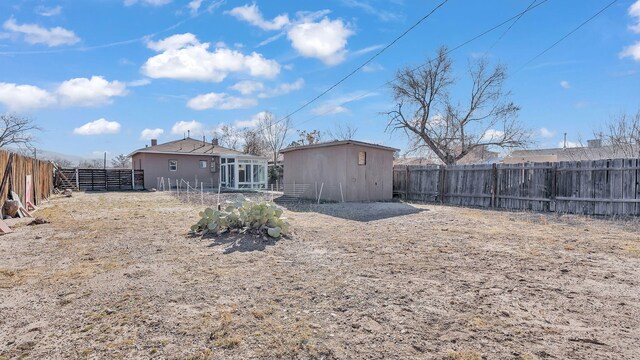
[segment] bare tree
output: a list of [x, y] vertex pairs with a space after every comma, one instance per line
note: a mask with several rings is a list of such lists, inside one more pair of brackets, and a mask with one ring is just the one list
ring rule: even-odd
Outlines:
[[74, 166], [74, 162], [68, 159], [62, 158], [55, 158], [50, 160], [54, 163], [57, 164], [58, 167], [63, 168], [70, 168]]
[[0, 114], [0, 148], [4, 148], [10, 145], [27, 146], [29, 149], [33, 139], [32, 132], [40, 129], [35, 125], [31, 119], [16, 114], [8, 113]]
[[267, 147], [261, 135], [258, 130], [245, 129], [243, 132], [244, 143], [243, 148], [243, 153], [259, 156], [263, 156]]
[[297, 145], [307, 145], [316, 144], [321, 142], [321, 132], [318, 130], [314, 130], [310, 131], [302, 130], [303, 131], [298, 131], [298, 134], [300, 138], [297, 142]]
[[482, 59], [469, 66], [469, 72], [471, 83], [469, 98], [462, 103], [451, 101], [450, 90], [455, 84], [451, 61], [447, 54], [447, 49], [442, 47], [435, 58], [429, 60], [419, 69], [404, 68], [397, 72], [392, 88], [397, 107], [387, 113], [389, 120], [388, 129], [404, 131], [414, 142], [417, 147], [428, 147], [444, 164], [454, 164], [474, 149], [481, 146], [492, 146], [504, 148], [524, 146], [529, 140], [531, 135], [516, 121], [519, 107], [509, 100], [510, 93], [502, 89], [507, 76], [505, 67], [499, 65], [491, 70], [486, 61]]
[[619, 155], [626, 157], [640, 157], [640, 109], [634, 114], [621, 113], [611, 118], [604, 128], [599, 130], [594, 133], [596, 139], [600, 139], [607, 145], [611, 146]]
[[261, 130], [261, 135], [266, 146], [272, 157], [274, 165], [278, 166], [278, 154], [285, 146], [286, 141], [291, 128], [291, 121], [289, 117], [279, 121], [276, 121], [272, 113], [268, 112], [264, 112], [262, 117], [258, 121], [257, 127]]
[[81, 168], [103, 168], [104, 166], [103, 160], [97, 159], [92, 159], [90, 160], [83, 160], [79, 162], [78, 167]]
[[358, 129], [349, 125], [344, 125], [341, 123], [335, 125], [334, 130], [327, 131], [327, 135], [334, 140], [353, 140], [358, 130]]
[[238, 130], [232, 126], [224, 124], [219, 129], [214, 131], [214, 137], [217, 137], [220, 141], [221, 146], [227, 147], [227, 148], [235, 150], [239, 150], [240, 144], [242, 138], [242, 134]]
[[116, 157], [111, 159], [111, 163], [112, 167], [117, 168], [131, 168], [131, 162], [129, 158], [125, 155], [121, 154], [116, 156]]

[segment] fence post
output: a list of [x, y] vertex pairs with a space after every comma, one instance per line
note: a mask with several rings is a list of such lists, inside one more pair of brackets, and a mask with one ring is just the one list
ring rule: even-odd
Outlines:
[[132, 190], [135, 190], [135, 171], [133, 168], [131, 171], [132, 186]]
[[551, 167], [552, 174], [551, 179], [550, 199], [549, 206], [549, 211], [551, 212], [555, 212], [556, 210], [557, 185], [557, 167], [558, 163], [553, 163]]
[[406, 175], [405, 188], [405, 200], [409, 200], [410, 196], [410, 172], [408, 164], [406, 167], [405, 177]]
[[341, 183], [339, 183], [340, 188], [341, 198], [341, 199], [344, 204], [344, 198], [343, 191]]
[[77, 168], [75, 169], [76, 181], [76, 188], [79, 192], [80, 189], [79, 184], [79, 169]]
[[319, 204], [323, 188], [324, 184], [325, 183], [322, 183], [320, 189], [320, 191], [317, 202]]
[[493, 164], [492, 167], [492, 192], [491, 203], [491, 207], [495, 209], [496, 208], [497, 190], [498, 189], [497, 182], [497, 164]]
[[203, 186], [202, 182], [200, 182], [201, 192], [201, 205], [204, 205], [204, 199]]
[[439, 184], [438, 188], [439, 188], [438, 194], [441, 205], [442, 204], [444, 203], [444, 196], [446, 189], [445, 183], [446, 177], [446, 165], [441, 165], [439, 168]]

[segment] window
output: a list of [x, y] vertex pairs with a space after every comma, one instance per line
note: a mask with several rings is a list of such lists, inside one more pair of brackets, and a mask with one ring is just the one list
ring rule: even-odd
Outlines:
[[169, 160], [169, 171], [177, 171], [178, 167], [178, 161], [176, 160]]
[[206, 169], [208, 167], [207, 160], [200, 160], [199, 163], [199, 168], [202, 169]]
[[366, 165], [366, 152], [362, 151], [360, 151], [358, 155], [358, 165]]

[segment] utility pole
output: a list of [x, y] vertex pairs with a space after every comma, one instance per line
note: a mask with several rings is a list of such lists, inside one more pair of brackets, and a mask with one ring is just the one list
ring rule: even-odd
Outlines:
[[105, 150], [104, 155], [103, 169], [106, 169], [107, 156], [107, 152]]

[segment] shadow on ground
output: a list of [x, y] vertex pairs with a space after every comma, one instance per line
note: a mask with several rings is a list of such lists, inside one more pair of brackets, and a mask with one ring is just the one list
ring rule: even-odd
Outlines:
[[267, 246], [273, 246], [281, 239], [276, 239], [266, 236], [258, 236], [250, 234], [227, 233], [219, 235], [211, 236], [207, 235], [201, 238], [213, 241], [207, 246], [211, 248], [218, 247], [223, 247], [223, 253], [228, 254], [236, 252], [246, 252], [261, 251], [265, 250]]
[[408, 204], [396, 202], [349, 203], [335, 203], [317, 204], [310, 202], [299, 202], [297, 203], [282, 203], [280, 205], [294, 212], [314, 212], [343, 219], [366, 222], [414, 214], [424, 211], [428, 209], [418, 208]]

